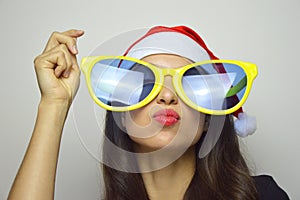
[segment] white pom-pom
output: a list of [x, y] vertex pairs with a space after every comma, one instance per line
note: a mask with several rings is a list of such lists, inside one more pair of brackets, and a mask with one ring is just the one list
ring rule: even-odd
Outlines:
[[235, 120], [234, 125], [235, 130], [238, 135], [242, 137], [245, 137], [252, 134], [256, 131], [257, 126], [255, 117], [249, 116], [245, 113], [243, 112], [238, 114], [238, 119]]

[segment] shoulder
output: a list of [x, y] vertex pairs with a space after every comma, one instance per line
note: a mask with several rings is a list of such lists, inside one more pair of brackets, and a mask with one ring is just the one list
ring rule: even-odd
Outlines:
[[261, 175], [257, 176], [253, 176], [254, 179], [256, 184], [256, 187], [258, 191], [260, 198], [260, 200], [289, 200], [289, 198], [286, 192], [281, 188], [278, 185], [275, 181], [272, 176], [266, 175]]

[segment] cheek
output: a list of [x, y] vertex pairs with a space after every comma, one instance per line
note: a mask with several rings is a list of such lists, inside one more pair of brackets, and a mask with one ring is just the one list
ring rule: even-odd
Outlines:
[[125, 113], [123, 126], [125, 127], [127, 133], [131, 138], [131, 139], [135, 140], [135, 138], [139, 138], [143, 139], [144, 138], [148, 138], [152, 136], [159, 131], [161, 127], [157, 127], [153, 126], [151, 117], [149, 113], [149, 109], [145, 108], [140, 108], [140, 109], [128, 112]]
[[126, 131], [130, 138], [139, 146], [153, 150], [162, 148], [169, 144], [177, 148], [187, 147], [193, 145], [197, 143], [201, 137], [204, 129], [205, 115], [188, 107], [181, 104], [180, 109], [181, 120], [179, 124], [173, 127], [165, 128], [156, 124], [158, 123], [153, 123], [150, 114], [151, 108], [156, 106], [143, 108], [133, 111], [127, 112], [124, 116], [124, 127], [126, 127]]
[[139, 126], [148, 126], [151, 121], [151, 119], [148, 112], [147, 113], [147, 109], [143, 108], [140, 108], [140, 109], [128, 112], [126, 112], [125, 117], [125, 125], [126, 127], [132, 125], [130, 124], [135, 124]]
[[205, 130], [205, 119], [206, 115], [197, 111], [188, 108], [182, 112], [187, 113], [182, 117], [184, 117], [182, 121], [182, 126], [184, 130], [186, 137], [188, 134], [188, 137], [193, 138], [192, 141], [193, 139], [192, 145], [196, 144], [198, 142], [202, 135], [204, 130]]

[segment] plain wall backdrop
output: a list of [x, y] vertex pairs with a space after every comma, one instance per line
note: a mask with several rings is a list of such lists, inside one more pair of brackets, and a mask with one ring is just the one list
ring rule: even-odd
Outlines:
[[[24, 154], [33, 129], [40, 96], [33, 66], [33, 59], [42, 52], [48, 38], [53, 31], [62, 31], [73, 28], [83, 29], [87, 33], [78, 41], [79, 51], [79, 59], [91, 52], [96, 45], [121, 32], [127, 31], [138, 28], [156, 25], [165, 25], [169, 26], [182, 24], [190, 26], [200, 34], [215, 54], [221, 58], [242, 60], [254, 62], [258, 65], [259, 73], [244, 109], [251, 115], [256, 116], [258, 123], [258, 129], [255, 134], [241, 141], [244, 145], [243, 149], [246, 153], [249, 161], [256, 174], [271, 174], [280, 186], [285, 189], [292, 199], [300, 199], [299, 184], [300, 154], [300, 137], [299, 118], [300, 108], [299, 81], [300, 69], [298, 61], [299, 57], [300, 36], [300, 1], [296, 0], [254, 0], [250, 1], [242, 0], [212, 1], [190, 0], [181, 1], [167, 0], [137, 1], [95, 0], [90, 1], [68, 0], [28, 1], [0, 0], [0, 51], [1, 65], [0, 92], [1, 96], [0, 113], [0, 156], [1, 160], [0, 169], [0, 199], [6, 199], [10, 188]], [[76, 131], [74, 120], [69, 115], [65, 127], [60, 154], [57, 177], [56, 194], [55, 199], [61, 200], [72, 199], [99, 199], [101, 184], [99, 180], [99, 166], [82, 145]], [[82, 83], [79, 90], [79, 94], [85, 94], [85, 86], [82, 75]]]

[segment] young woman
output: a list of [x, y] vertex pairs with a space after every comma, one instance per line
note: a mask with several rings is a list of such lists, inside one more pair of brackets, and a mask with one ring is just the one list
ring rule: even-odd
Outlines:
[[[227, 200], [288, 199], [286, 193], [268, 176], [252, 177], [240, 152], [237, 135], [244, 136], [252, 133], [254, 129], [251, 119], [244, 114], [241, 106], [245, 101], [257, 72], [254, 64], [239, 61], [219, 60], [206, 46], [198, 34], [188, 27], [154, 27], [130, 46], [122, 56], [98, 57], [83, 58], [82, 69], [85, 74], [90, 94], [97, 104], [107, 110], [103, 151], [103, 173], [105, 185], [104, 198], [108, 200], [123, 199], [152, 199], [222, 199]], [[64, 32], [52, 34], [43, 53], [35, 59], [35, 67], [42, 96], [35, 127], [30, 144], [9, 195], [9, 199], [53, 199], [56, 167], [61, 136], [64, 123], [68, 110], [77, 91], [79, 82], [79, 70], [76, 58], [76, 39], [83, 35], [83, 31], [72, 30]], [[239, 119], [233, 121], [233, 115]]]

